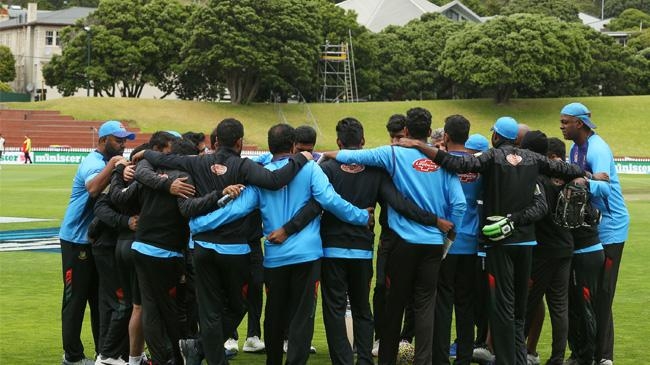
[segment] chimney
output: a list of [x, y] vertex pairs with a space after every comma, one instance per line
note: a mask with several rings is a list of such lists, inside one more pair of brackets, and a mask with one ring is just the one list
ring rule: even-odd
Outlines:
[[37, 3], [30, 3], [28, 4], [27, 13], [27, 23], [31, 23], [36, 21], [37, 19]]

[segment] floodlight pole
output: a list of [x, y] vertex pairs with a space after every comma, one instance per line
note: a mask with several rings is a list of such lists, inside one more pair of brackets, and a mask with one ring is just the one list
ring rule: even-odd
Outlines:
[[85, 26], [84, 29], [87, 33], [86, 43], [87, 53], [87, 70], [86, 68], [87, 97], [91, 96], [90, 95], [90, 81], [89, 70], [91, 62], [91, 39], [92, 35], [90, 26]]

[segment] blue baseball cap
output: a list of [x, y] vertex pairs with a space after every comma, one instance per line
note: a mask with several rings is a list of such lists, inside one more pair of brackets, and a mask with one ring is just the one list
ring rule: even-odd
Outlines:
[[469, 137], [465, 143], [464, 148], [483, 152], [489, 150], [489, 142], [486, 137], [485, 137], [480, 134], [474, 134], [469, 136]]
[[517, 139], [519, 128], [518, 123], [515, 119], [511, 117], [505, 116], [506, 117], [501, 117], [497, 119], [494, 125], [490, 130], [495, 132], [501, 136], [506, 139], [513, 140]]
[[561, 115], [566, 115], [575, 117], [580, 119], [586, 125], [591, 129], [597, 129], [596, 125], [591, 121], [590, 116], [591, 118], [591, 113], [586, 106], [580, 103], [574, 102], [567, 105], [563, 107], [561, 111]]
[[111, 120], [102, 124], [99, 129], [98, 133], [100, 138], [110, 135], [120, 138], [126, 138], [130, 140], [135, 140], [135, 133], [127, 131], [123, 124], [120, 122], [115, 120]]
[[173, 130], [170, 130], [166, 131], [166, 132], [172, 135], [177, 138], [182, 138], [182, 135], [178, 132]]

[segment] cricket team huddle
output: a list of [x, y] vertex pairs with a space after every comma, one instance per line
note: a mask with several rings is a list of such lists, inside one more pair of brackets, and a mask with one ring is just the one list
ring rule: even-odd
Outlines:
[[[442, 128], [432, 134], [430, 111], [417, 107], [390, 117], [385, 127], [391, 144], [364, 150], [364, 126], [352, 116], [341, 120], [336, 125], [338, 151], [315, 153], [316, 131], [308, 126], [275, 125], [268, 130], [268, 153], [250, 158], [241, 157], [244, 133], [243, 123], [231, 118], [220, 121], [209, 137], [209, 148], [202, 133], [155, 132], [148, 143], [135, 147], [128, 160], [123, 157], [125, 144], [136, 137], [118, 121], [109, 121], [100, 126], [98, 147], [82, 161], [74, 178], [71, 197], [60, 231], [63, 282], [62, 331], [64, 355], [62, 364], [226, 364], [238, 352], [237, 329], [248, 312], [248, 324], [244, 352], [265, 352], [266, 364], [308, 364], [319, 292], [329, 356], [332, 364], [387, 364], [541, 364], [536, 348], [545, 316], [544, 295], [552, 325], [552, 347], [546, 364], [613, 365], [614, 329], [611, 309], [629, 220], [611, 150], [598, 134], [589, 110], [581, 103], [570, 103], [560, 110], [560, 128], [565, 139], [572, 142], [568, 154], [564, 141], [534, 130], [510, 117], [497, 118], [491, 130], [491, 140], [471, 131], [471, 122], [461, 114], [447, 117]], [[87, 304], [89, 308], [96, 358], [86, 358], [80, 335]], [[380, 204], [378, 247], [375, 251], [374, 209]], [[346, 322], [346, 311], [351, 314], [352, 330]], [[455, 316], [455, 332], [452, 338], [452, 312]]]

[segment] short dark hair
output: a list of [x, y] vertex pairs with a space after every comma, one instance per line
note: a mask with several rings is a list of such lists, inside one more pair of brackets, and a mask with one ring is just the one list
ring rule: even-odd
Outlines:
[[145, 150], [149, 149], [151, 148], [149, 143], [144, 143], [135, 147], [131, 152], [129, 156], [129, 159], [132, 160], [134, 155], [139, 152]]
[[544, 133], [539, 130], [534, 130], [526, 133], [523, 137], [521, 143], [521, 148], [527, 149], [545, 156], [547, 155], [548, 147], [548, 141], [547, 137]]
[[421, 139], [427, 138], [431, 127], [431, 122], [432, 118], [431, 113], [427, 110], [421, 107], [417, 107], [408, 110], [406, 116], [406, 125], [405, 125], [408, 130], [409, 134], [412, 138]]
[[554, 137], [547, 139], [548, 146], [547, 151], [547, 156], [551, 154], [554, 154], [559, 157], [563, 160], [566, 160], [566, 146], [564, 142], [558, 138]]
[[181, 155], [197, 155], [199, 151], [196, 147], [193, 142], [181, 138], [177, 138], [172, 141], [171, 152], [172, 154]]
[[281, 123], [283, 124], [277, 124], [271, 127], [268, 132], [268, 143], [269, 151], [273, 154], [291, 152], [295, 138], [295, 129], [291, 126], [287, 124]]
[[160, 149], [166, 148], [168, 144], [177, 138], [169, 132], [163, 131], [156, 131], [150, 138], [149, 143], [148, 143], [151, 149], [157, 148]]
[[295, 142], [297, 143], [316, 144], [317, 136], [316, 130], [310, 126], [304, 125], [295, 128]]
[[361, 145], [362, 140], [364, 136], [364, 132], [362, 124], [355, 118], [348, 117], [343, 119], [338, 122], [336, 127], [337, 137], [343, 146], [344, 147], [356, 147]]
[[386, 128], [389, 133], [397, 133], [401, 131], [405, 128], [406, 122], [406, 117], [402, 114], [393, 114], [389, 119], [386, 125]]
[[210, 135], [211, 146], [214, 147], [216, 142], [218, 141], [219, 145], [225, 147], [234, 147], [237, 141], [244, 136], [244, 128], [242, 123], [236, 119], [232, 118], [226, 118], [220, 122]]
[[205, 141], [205, 134], [200, 132], [196, 133], [190, 131], [185, 133], [181, 136], [185, 139], [188, 140], [193, 143], [197, 146], [201, 143]]
[[452, 142], [460, 144], [464, 144], [467, 140], [469, 135], [470, 127], [470, 123], [468, 119], [461, 115], [449, 115], [445, 120], [444, 131], [449, 137]]

